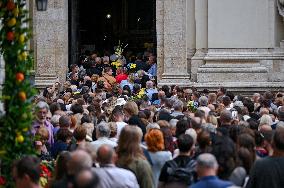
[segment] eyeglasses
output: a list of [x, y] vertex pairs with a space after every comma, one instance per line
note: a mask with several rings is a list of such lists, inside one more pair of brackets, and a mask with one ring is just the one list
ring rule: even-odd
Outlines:
[[51, 120], [51, 117], [46, 117], [46, 120]]

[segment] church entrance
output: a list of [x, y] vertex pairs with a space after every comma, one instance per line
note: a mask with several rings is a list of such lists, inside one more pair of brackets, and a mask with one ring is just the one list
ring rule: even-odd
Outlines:
[[112, 53], [114, 47], [120, 43], [127, 44], [126, 51], [131, 51], [135, 54], [139, 52], [144, 52], [148, 46], [156, 50], [156, 24], [155, 20], [156, 16], [155, 7], [155, 1], [151, 0], [103, 0], [86, 0], [82, 1], [78, 0], [69, 1], [69, 24], [69, 64], [78, 62], [81, 55], [87, 51], [88, 52], [96, 51], [101, 56], [108, 53]]

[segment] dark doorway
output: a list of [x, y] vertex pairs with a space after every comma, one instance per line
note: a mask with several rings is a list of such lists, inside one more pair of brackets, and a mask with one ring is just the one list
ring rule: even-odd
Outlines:
[[112, 52], [114, 46], [118, 45], [119, 41], [125, 45], [128, 44], [127, 48], [124, 50], [131, 51], [134, 53], [143, 52], [147, 46], [153, 46], [156, 50], [156, 24], [155, 20], [156, 16], [155, 11], [155, 0], [77, 0], [69, 1], [69, 63], [74, 63], [78, 62], [80, 54], [87, 50], [96, 51], [102, 56], [107, 51]]

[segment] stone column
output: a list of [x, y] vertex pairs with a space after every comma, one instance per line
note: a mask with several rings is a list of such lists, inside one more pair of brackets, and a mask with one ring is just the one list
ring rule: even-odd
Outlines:
[[[161, 9], [157, 10], [157, 42], [158, 60], [158, 64], [163, 63], [163, 72], [161, 76], [161, 80], [158, 79], [158, 85], [169, 84], [188, 85], [189, 80], [190, 76], [188, 72], [187, 55], [187, 51], [186, 49], [187, 45], [186, 38], [186, 22], [187, 20], [185, 15], [187, 15], [186, 11], [187, 2], [190, 0], [164, 0], [163, 3], [164, 10], [163, 15], [163, 20], [159, 14]], [[157, 0], [157, 8], [160, 8], [162, 1]], [[162, 30], [159, 24], [163, 24], [163, 28]], [[164, 45], [161, 49], [161, 41]], [[162, 41], [160, 37], [163, 37]], [[159, 65], [159, 69], [162, 67]], [[163, 31], [163, 35], [161, 32]], [[161, 54], [161, 50], [163, 51]], [[163, 54], [163, 56], [160, 55]]]
[[204, 58], [207, 52], [208, 44], [208, 0], [197, 0], [195, 3], [195, 9], [196, 39], [196, 51], [194, 55], [195, 56], [191, 58], [191, 80], [195, 82], [197, 81], [197, 72], [198, 68], [202, 65], [205, 64]]
[[162, 75], [164, 71], [164, 0], [156, 0], [156, 25], [157, 43], [157, 69], [158, 67], [157, 74], [157, 78], [158, 82], [162, 79]]
[[47, 11], [37, 11], [35, 3], [33, 0], [33, 24], [35, 61], [35, 68], [36, 72], [35, 79], [35, 83], [36, 87], [41, 88], [52, 85], [54, 82], [58, 81], [62, 82], [65, 81], [68, 64], [68, 0], [48, 0], [48, 6]]

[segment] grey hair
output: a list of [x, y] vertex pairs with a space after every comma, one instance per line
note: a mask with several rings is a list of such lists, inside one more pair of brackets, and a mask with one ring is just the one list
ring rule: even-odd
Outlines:
[[146, 132], [150, 131], [152, 129], [160, 129], [160, 126], [156, 123], [149, 123], [146, 127]]
[[196, 131], [192, 128], [190, 128], [186, 130], [185, 133], [185, 134], [189, 135], [193, 138], [194, 144], [197, 142], [197, 135]]
[[200, 155], [199, 155], [197, 159], [197, 166], [203, 168], [210, 168], [210, 169], [214, 168], [218, 168], [218, 163], [214, 155], [213, 155], [209, 153], [205, 153]]
[[175, 100], [173, 106], [174, 110], [178, 110], [183, 109], [183, 102], [180, 100]]
[[146, 82], [146, 88], [152, 88], [154, 84], [154, 83], [150, 80]]
[[36, 109], [41, 109], [46, 108], [48, 112], [49, 110], [49, 106], [46, 102], [42, 101], [38, 102], [36, 105]]
[[207, 106], [208, 102], [208, 98], [205, 96], [201, 96], [198, 101], [199, 101], [201, 107], [202, 106]]
[[109, 137], [110, 135], [110, 128], [106, 122], [102, 122], [98, 124], [96, 128], [96, 130], [98, 134], [99, 137]]
[[172, 119], [169, 121], [170, 127], [171, 128], [176, 128], [176, 125], [179, 120], [177, 119]]

